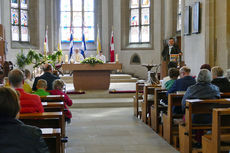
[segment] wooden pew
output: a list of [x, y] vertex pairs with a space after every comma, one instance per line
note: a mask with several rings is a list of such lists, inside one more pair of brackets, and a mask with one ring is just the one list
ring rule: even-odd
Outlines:
[[43, 137], [49, 149], [50, 153], [59, 153], [63, 152], [64, 153], [64, 150], [61, 149], [61, 132], [60, 128], [55, 129], [53, 128], [41, 128], [42, 133], [42, 137]]
[[42, 128], [60, 128], [61, 130], [61, 134], [62, 138], [65, 137], [65, 125], [64, 116], [63, 112], [46, 112], [42, 113], [30, 113], [20, 114], [20, 115], [19, 119], [26, 124], [36, 126]]
[[[142, 120], [144, 123], [148, 123], [150, 125], [150, 111], [151, 105], [155, 102], [147, 97], [149, 96], [147, 95], [154, 95], [154, 93], [155, 87], [151, 85], [145, 85], [144, 88], [144, 100], [145, 101], [141, 102], [142, 114]], [[148, 117], [146, 116], [149, 115]]]
[[139, 115], [141, 119], [141, 110], [139, 110], [140, 104], [142, 100], [143, 102], [143, 96], [142, 98], [143, 93], [144, 83], [142, 83], [136, 82], [136, 93], [134, 97], [134, 105], [133, 103], [134, 107], [134, 117], [135, 115], [138, 119]]
[[[202, 138], [202, 153], [217, 153], [226, 152], [228, 153], [230, 149], [230, 108], [226, 108], [224, 109], [213, 109], [212, 131], [212, 134], [208, 135], [204, 135]], [[223, 142], [226, 143], [228, 144], [224, 146], [223, 146]]]
[[40, 96], [41, 101], [44, 102], [63, 102], [64, 100], [64, 95], [49, 95], [47, 96]]
[[185, 94], [183, 94], [172, 93], [168, 95], [168, 103], [167, 114], [164, 113], [163, 116], [163, 136], [166, 141], [170, 144], [171, 144], [176, 148], [178, 148], [178, 140], [179, 132], [178, 125], [173, 123], [174, 119], [182, 118], [182, 115], [177, 115], [173, 114], [173, 107], [176, 106], [181, 106], [181, 102], [184, 95]]
[[192, 114], [212, 114], [213, 107], [214, 108], [226, 108], [230, 107], [230, 100], [224, 99], [216, 99], [206, 100], [195, 99], [191, 100], [186, 100], [185, 120], [185, 124], [180, 124], [179, 126], [179, 130], [180, 148], [180, 152], [183, 153], [201, 152], [203, 150], [199, 149], [193, 149], [192, 146], [193, 137], [192, 132], [194, 130], [211, 130], [211, 124], [209, 125], [205, 124], [193, 124], [192, 121]]
[[45, 112], [63, 112], [64, 114], [64, 102], [42, 102], [43, 107]]
[[163, 126], [161, 125], [160, 127], [160, 113], [161, 111], [165, 111], [167, 107], [165, 107], [161, 105], [160, 104], [160, 100], [163, 99], [167, 99], [166, 92], [167, 94], [167, 90], [165, 89], [159, 88], [155, 88], [154, 95], [154, 103], [151, 107], [151, 126], [153, 130], [161, 135], [163, 134], [163, 132], [162, 128], [159, 128]]

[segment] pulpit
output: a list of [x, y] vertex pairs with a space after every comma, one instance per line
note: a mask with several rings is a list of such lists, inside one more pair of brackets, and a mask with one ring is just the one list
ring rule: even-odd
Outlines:
[[97, 64], [93, 65], [87, 64], [64, 64], [63, 63], [62, 68], [64, 71], [68, 70], [69, 71], [73, 71], [73, 79], [74, 87], [76, 91], [83, 90], [107, 90], [109, 89], [110, 81], [110, 74], [112, 70], [115, 70], [122, 69], [122, 64], [116, 63], [108, 63], [104, 64]]

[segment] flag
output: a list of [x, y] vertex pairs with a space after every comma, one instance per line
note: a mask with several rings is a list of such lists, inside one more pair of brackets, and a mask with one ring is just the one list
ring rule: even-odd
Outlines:
[[81, 53], [85, 59], [86, 44], [85, 40], [85, 36], [83, 32], [82, 39], [82, 46]]
[[101, 50], [101, 48], [100, 35], [99, 26], [98, 26], [97, 39], [97, 53], [98, 55]]
[[114, 62], [114, 49], [115, 51], [114, 42], [114, 33], [112, 28], [111, 36], [110, 49], [110, 62]]
[[47, 26], [45, 34], [44, 48], [44, 54], [46, 57], [47, 53], [48, 51], [49, 53], [48, 40], [48, 26]]
[[74, 48], [73, 43], [73, 34], [71, 30], [70, 41], [70, 45], [69, 50], [70, 48], [69, 55], [69, 62], [73, 54], [73, 46]]

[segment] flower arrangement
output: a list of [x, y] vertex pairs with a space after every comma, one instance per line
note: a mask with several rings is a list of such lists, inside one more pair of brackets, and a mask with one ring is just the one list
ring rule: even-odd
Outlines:
[[103, 64], [103, 61], [99, 59], [97, 59], [94, 57], [90, 57], [86, 58], [80, 63], [85, 64], [89, 64], [93, 66], [96, 64]]
[[55, 65], [58, 59], [62, 54], [62, 52], [60, 50], [52, 53], [47, 56], [37, 52], [38, 51], [33, 50], [29, 50], [29, 51], [26, 56], [23, 52], [23, 50], [21, 50], [21, 53], [17, 54], [17, 60], [16, 62], [18, 66], [21, 69], [25, 69], [23, 68], [27, 65], [34, 64], [34, 68], [38, 67], [43, 64], [45, 63], [49, 63], [53, 65], [54, 68], [55, 66]]

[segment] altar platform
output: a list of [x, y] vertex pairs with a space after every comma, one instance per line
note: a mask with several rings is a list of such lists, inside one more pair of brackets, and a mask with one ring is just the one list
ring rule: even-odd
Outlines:
[[70, 108], [81, 108], [108, 107], [132, 107], [133, 105], [133, 96], [135, 95], [136, 85], [137, 78], [133, 78], [131, 75], [125, 74], [111, 74], [111, 81], [110, 85], [109, 90], [103, 90], [99, 91], [95, 90], [78, 92], [74, 93], [74, 87], [72, 83], [72, 78], [66, 75], [66, 76], [61, 77], [66, 83], [66, 88], [68, 95], [73, 101], [73, 106]]

